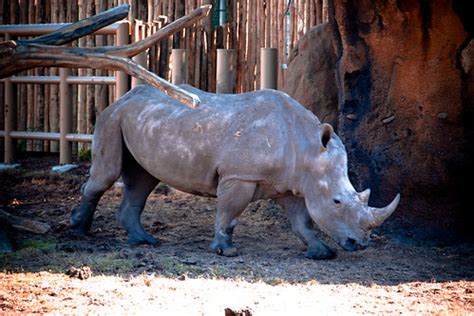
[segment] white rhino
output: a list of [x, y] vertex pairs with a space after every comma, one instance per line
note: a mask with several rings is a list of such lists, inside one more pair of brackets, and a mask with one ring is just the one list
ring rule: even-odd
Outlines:
[[104, 192], [121, 176], [124, 183], [123, 199], [116, 216], [128, 234], [130, 243], [156, 243], [156, 239], [144, 231], [139, 219], [147, 197], [158, 183], [162, 182], [182, 191], [199, 195], [217, 197], [217, 213], [215, 223], [215, 235], [210, 247], [219, 254], [229, 256], [236, 255], [237, 251], [232, 242], [232, 234], [238, 217], [250, 202], [261, 199], [272, 199], [287, 211], [293, 230], [307, 246], [306, 257], [314, 259], [332, 258], [336, 252], [318, 238], [313, 228], [313, 222], [344, 249], [351, 251], [364, 248], [368, 245], [371, 230], [382, 223], [397, 207], [400, 195], [384, 208], [368, 207], [370, 189], [358, 194], [348, 179], [347, 156], [344, 146], [329, 124], [321, 124], [317, 117], [285, 93], [272, 90], [264, 90], [236, 95], [210, 94], [186, 85], [180, 87], [199, 96], [202, 103], [197, 109], [191, 109], [152, 87], [143, 84], [132, 90], [106, 109], [98, 119], [94, 135], [90, 176], [82, 188], [82, 200], [71, 216], [71, 226], [81, 233], [87, 233], [91, 226], [96, 205]]

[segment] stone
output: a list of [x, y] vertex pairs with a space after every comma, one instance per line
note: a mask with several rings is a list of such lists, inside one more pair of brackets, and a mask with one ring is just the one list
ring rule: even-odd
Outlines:
[[65, 165], [60, 165], [54, 166], [50, 169], [55, 172], [65, 173], [70, 171], [78, 167], [77, 165], [71, 164], [63, 164]]
[[335, 78], [335, 68], [336, 58], [330, 25], [326, 22], [310, 29], [298, 43], [292, 52], [290, 57], [283, 90], [311, 111], [316, 114], [322, 122], [330, 123], [337, 130], [338, 111], [337, 104], [337, 90]]

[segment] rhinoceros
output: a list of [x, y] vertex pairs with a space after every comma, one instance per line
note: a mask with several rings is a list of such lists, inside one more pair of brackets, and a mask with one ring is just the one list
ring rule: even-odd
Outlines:
[[357, 193], [348, 178], [347, 157], [344, 145], [329, 124], [321, 123], [315, 115], [285, 93], [273, 90], [263, 90], [235, 95], [208, 93], [186, 85], [180, 87], [198, 95], [202, 103], [196, 110], [189, 108], [151, 86], [142, 85], [133, 89], [105, 110], [98, 118], [93, 139], [90, 177], [82, 187], [81, 205], [73, 211], [70, 225], [83, 235], [90, 230], [97, 204], [103, 193], [121, 176], [124, 184], [123, 198], [116, 217], [128, 234], [128, 242], [134, 244], [154, 244], [158, 241], [145, 231], [140, 220], [146, 199], [158, 183], [162, 182], [184, 192], [217, 198], [217, 212], [211, 249], [221, 255], [232, 256], [238, 253], [231, 239], [238, 217], [250, 202], [261, 199], [272, 199], [286, 210], [294, 232], [307, 246], [306, 257], [314, 259], [326, 259], [334, 256], [336, 251], [318, 239], [313, 223], [344, 249], [350, 251], [366, 248], [369, 242], [371, 230], [382, 223], [396, 209], [400, 198], [399, 193], [387, 207], [377, 208], [368, 206], [370, 190]]

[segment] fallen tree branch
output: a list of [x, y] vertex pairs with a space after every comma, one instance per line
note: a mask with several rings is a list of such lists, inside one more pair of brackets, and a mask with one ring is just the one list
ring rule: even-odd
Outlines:
[[[37, 67], [55, 67], [88, 68], [120, 70], [132, 76], [136, 77], [153, 86], [174, 98], [192, 108], [197, 107], [200, 102], [199, 97], [192, 93], [188, 92], [150, 72], [127, 57], [132, 57], [154, 45], [159, 41], [184, 28], [189, 26], [203, 18], [209, 13], [211, 6], [205, 5], [193, 11], [188, 15], [174, 21], [147, 38], [135, 43], [116, 47], [112, 46], [93, 48], [82, 48], [60, 47], [37, 44], [34, 39], [30, 42], [18, 41], [9, 41], [0, 43], [0, 78], [10, 76], [21, 71]], [[69, 26], [71, 33], [75, 25], [83, 23], [84, 19]], [[92, 27], [88, 29], [91, 33], [98, 28]], [[75, 37], [71, 34], [66, 32], [69, 39]], [[50, 39], [54, 41], [64, 43], [57, 39]]]
[[0, 222], [6, 223], [17, 229], [29, 231], [34, 233], [43, 234], [47, 232], [51, 229], [50, 225], [40, 222], [15, 216], [1, 209], [0, 210]]
[[21, 45], [28, 44], [58, 45], [62, 45], [73, 41], [79, 38], [92, 33], [104, 27], [127, 17], [129, 10], [129, 4], [123, 4], [88, 18], [86, 18], [70, 25], [65, 26], [55, 31], [36, 38], [24, 40], [20, 40], [16, 41]]

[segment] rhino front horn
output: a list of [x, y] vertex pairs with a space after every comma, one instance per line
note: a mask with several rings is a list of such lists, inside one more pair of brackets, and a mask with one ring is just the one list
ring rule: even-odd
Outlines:
[[400, 194], [398, 193], [396, 197], [394, 199], [388, 206], [381, 208], [371, 208], [372, 210], [371, 215], [370, 213], [371, 221], [370, 219], [367, 226], [372, 229], [379, 226], [394, 212], [397, 207], [400, 200]]
[[369, 189], [367, 189], [359, 193], [359, 198], [361, 202], [365, 205], [368, 205], [368, 203], [370, 196], [371, 190]]

